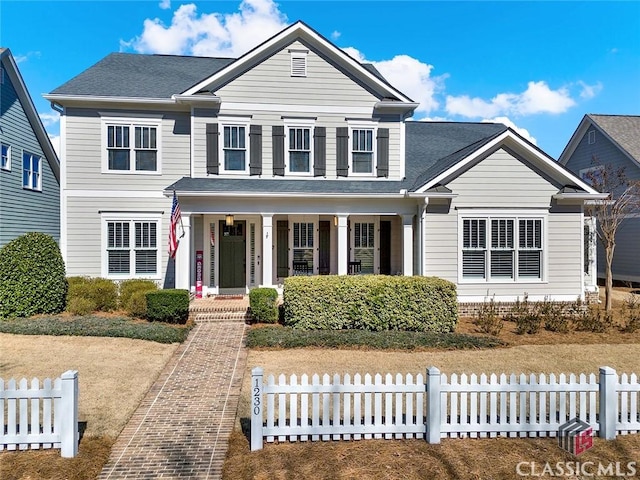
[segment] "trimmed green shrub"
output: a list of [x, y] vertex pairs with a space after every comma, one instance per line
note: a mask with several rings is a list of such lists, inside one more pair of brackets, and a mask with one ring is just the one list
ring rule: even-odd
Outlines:
[[189, 313], [189, 291], [180, 289], [163, 289], [165, 290], [152, 291], [146, 293], [147, 312], [147, 317], [149, 320], [162, 322], [183, 324], [187, 321]]
[[255, 288], [249, 291], [250, 308], [253, 319], [259, 322], [266, 323], [277, 323], [279, 318], [278, 303], [278, 294], [276, 289], [272, 288]]
[[67, 304], [67, 311], [75, 315], [87, 315], [92, 312], [96, 311], [96, 307], [95, 303], [92, 299], [76, 296], [70, 299]]
[[100, 311], [112, 311], [116, 309], [118, 304], [118, 289], [117, 284], [113, 281], [105, 278], [75, 277], [69, 277], [69, 289], [67, 299], [69, 303], [75, 298], [83, 298], [90, 299], [95, 305], [95, 310]]
[[144, 317], [146, 313], [146, 299], [144, 294], [150, 291], [154, 291], [158, 289], [157, 285], [153, 280], [135, 279], [127, 280], [120, 283], [120, 289], [119, 304], [120, 308], [126, 311], [131, 315], [139, 317]]
[[333, 330], [358, 329], [374, 331], [394, 330], [445, 332], [453, 332], [457, 319], [457, 305], [456, 288], [453, 283], [434, 277], [414, 277], [371, 275], [356, 276], [331, 276], [291, 277], [286, 279], [284, 285], [284, 324], [300, 329], [329, 329]]
[[474, 320], [474, 324], [479, 328], [481, 332], [496, 336], [500, 333], [503, 327], [504, 321], [499, 314], [499, 303], [496, 304], [495, 299], [492, 297], [489, 302], [486, 302], [481, 305]]
[[4, 246], [0, 251], [0, 317], [27, 317], [38, 314], [51, 314], [58, 313], [64, 310], [67, 290], [68, 286], [65, 275], [65, 266], [57, 242], [50, 236], [42, 233], [30, 232], [15, 239]]

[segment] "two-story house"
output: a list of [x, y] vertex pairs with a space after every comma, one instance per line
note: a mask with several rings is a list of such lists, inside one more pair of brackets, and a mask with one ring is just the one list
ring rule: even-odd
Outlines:
[[0, 48], [0, 247], [21, 235], [28, 232], [35, 231], [48, 234], [58, 240], [60, 233], [60, 167], [58, 158], [34, 105], [11, 51], [7, 48]]
[[[614, 172], [622, 169], [628, 182], [640, 182], [640, 115], [605, 115], [587, 114], [583, 118], [559, 158], [559, 162], [583, 179], [588, 179], [588, 173], [608, 165], [612, 166]], [[638, 253], [640, 233], [640, 211], [623, 220], [617, 232], [612, 268], [613, 279], [619, 281], [640, 282], [640, 257]], [[598, 241], [598, 257], [597, 274], [601, 279], [605, 276], [605, 260], [603, 245]]]
[[[113, 53], [46, 96], [62, 113], [62, 246], [69, 274], [119, 278], [148, 277], [172, 286], [193, 289], [201, 280], [205, 294], [244, 292], [255, 286], [279, 286], [287, 276], [362, 273], [438, 276], [456, 282], [461, 302], [477, 302], [493, 295], [499, 300], [514, 300], [528, 292], [530, 299], [574, 300], [587, 292], [582, 266], [583, 202], [600, 194], [506, 126], [488, 123], [408, 122], [418, 104], [391, 85], [370, 65], [359, 63], [302, 22], [297, 22], [238, 59]], [[166, 252], [171, 206], [174, 191], [181, 206], [180, 242], [174, 264]]]

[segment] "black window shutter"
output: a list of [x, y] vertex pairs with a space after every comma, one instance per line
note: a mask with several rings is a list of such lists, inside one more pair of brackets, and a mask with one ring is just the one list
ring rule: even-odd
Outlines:
[[336, 150], [337, 172], [337, 176], [348, 176], [348, 168], [349, 136], [348, 127], [338, 127], [336, 130]]
[[315, 127], [314, 132], [314, 176], [326, 176], [326, 127]]
[[219, 140], [218, 123], [206, 124], [206, 156], [207, 174], [219, 174], [218, 142]]
[[389, 173], [389, 128], [379, 128], [377, 132], [377, 177], [388, 177]]
[[285, 172], [285, 163], [284, 159], [285, 155], [284, 136], [284, 126], [272, 126], [272, 138], [273, 160], [273, 175], [284, 176]]
[[250, 170], [250, 175], [262, 175], [262, 125], [250, 125]]

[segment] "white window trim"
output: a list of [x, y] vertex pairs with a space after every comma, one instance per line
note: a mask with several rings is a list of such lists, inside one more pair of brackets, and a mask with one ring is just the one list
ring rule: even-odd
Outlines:
[[588, 145], [592, 145], [596, 143], [596, 138], [595, 131], [596, 130], [592, 129], [587, 132], [587, 141]]
[[[219, 138], [218, 147], [219, 169], [219, 174], [230, 175], [248, 175], [250, 171], [249, 162], [250, 164], [250, 129], [251, 117], [218, 117], [219, 127]], [[224, 127], [233, 127], [236, 126], [245, 127], [245, 170], [225, 170], [224, 153]]]
[[[43, 162], [47, 160], [44, 157], [24, 149], [23, 148], [21, 157], [22, 169], [22, 179], [21, 177], [22, 184], [22, 188], [25, 190], [35, 191], [42, 192], [43, 170]], [[28, 186], [24, 185], [24, 154], [30, 154], [31, 158], [35, 157], [39, 158], [39, 162], [38, 181], [36, 187], [32, 187], [32, 182], [30, 181]], [[33, 168], [33, 163], [31, 160], [31, 168]], [[30, 170], [32, 172], [34, 171]]]
[[[349, 140], [348, 167], [349, 177], [377, 177], [377, 135], [378, 123], [373, 121], [348, 121], [349, 133]], [[353, 130], [372, 129], [372, 169], [371, 173], [355, 173], [353, 167]]]
[[[315, 120], [311, 119], [292, 119], [285, 121], [284, 127], [285, 131], [285, 136], [284, 140], [285, 144], [285, 174], [288, 176], [295, 176], [308, 177], [313, 176], [314, 154], [314, 136]], [[310, 142], [309, 146], [310, 150], [309, 159], [309, 172], [292, 172], [290, 169], [289, 128], [308, 128], [310, 132]]]
[[[289, 227], [289, 231], [288, 233], [290, 249], [289, 247], [288, 266], [290, 270], [290, 275], [293, 275], [294, 243], [294, 223], [313, 223], [314, 238], [313, 253], [313, 275], [319, 275], [319, 249], [318, 245], [319, 239], [319, 216], [315, 215], [291, 215], [288, 217]], [[274, 264], [276, 263], [274, 255]]]
[[[126, 175], [162, 175], [162, 118], [160, 115], [146, 116], [126, 117], [122, 116], [118, 117], [104, 116], [101, 116], [101, 173], [105, 174]], [[130, 166], [129, 170], [109, 170], [108, 165], [107, 134], [107, 127], [116, 125], [130, 126]], [[157, 154], [155, 171], [145, 171], [135, 170], [135, 155], [132, 154], [135, 150], [135, 127], [156, 127], [156, 146]]]
[[380, 274], [380, 219], [379, 215], [371, 216], [353, 215], [349, 217], [349, 227], [351, 231], [349, 235], [349, 244], [348, 261], [350, 262], [355, 260], [355, 223], [374, 223], [374, 245], [373, 249], [374, 255], [373, 274]]
[[[290, 76], [293, 77], [304, 78], [308, 76], [308, 50], [296, 49], [289, 49], [290, 57]], [[304, 64], [304, 72], [300, 74], [294, 71], [294, 60], [303, 60]]]
[[0, 166], [1, 169], [5, 171], [11, 171], [12, 150], [12, 147], [8, 143], [2, 142], [2, 145], [7, 147], [7, 164], [4, 166]]
[[[541, 284], [548, 283], [548, 211], [494, 211], [467, 209], [460, 209], [458, 213], [458, 249], [457, 253], [458, 263], [458, 283], [482, 285], [491, 284]], [[514, 278], [501, 277], [497, 278], [491, 278], [490, 263], [486, 257], [485, 262], [485, 278], [464, 278], [463, 273], [463, 225], [465, 219], [485, 219], [487, 222], [486, 226], [488, 233], [486, 237], [487, 245], [485, 251], [491, 252], [490, 220], [495, 219], [514, 219]], [[519, 249], [519, 220], [530, 220], [542, 220], [542, 239], [541, 278], [524, 277], [520, 278], [518, 274], [517, 260], [517, 253]]]
[[[163, 245], [162, 224], [162, 214], [158, 213], [140, 214], [134, 214], [126, 212], [112, 213], [101, 213], [101, 277], [116, 280], [139, 279], [161, 280], [162, 260]], [[148, 222], [156, 222], [157, 226], [156, 230], [157, 238], [156, 242], [157, 246], [157, 271], [155, 275], [135, 275], [135, 259], [133, 253], [135, 250], [135, 227], [133, 223], [137, 221]], [[129, 222], [131, 224], [130, 231], [130, 247], [131, 261], [130, 266], [132, 271], [128, 275], [122, 274], [109, 274], [108, 267], [108, 256], [107, 252], [108, 244], [108, 222], [115, 222]]]

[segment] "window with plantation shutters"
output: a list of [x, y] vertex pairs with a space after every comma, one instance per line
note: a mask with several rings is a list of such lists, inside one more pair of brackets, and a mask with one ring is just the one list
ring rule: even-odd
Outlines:
[[485, 278], [486, 260], [486, 219], [465, 219], [463, 222], [463, 264], [462, 268], [463, 272], [463, 277], [470, 278]]
[[519, 238], [518, 261], [518, 276], [541, 279], [542, 273], [542, 219], [519, 219]]
[[309, 274], [313, 273], [314, 241], [314, 236], [315, 230], [314, 223], [310, 222], [293, 222], [293, 259], [294, 265], [299, 262], [303, 263], [306, 262], [304, 272]]
[[106, 264], [107, 276], [115, 278], [133, 278], [137, 277], [146, 278], [158, 276], [158, 222], [142, 220], [108, 220], [106, 224], [106, 239], [107, 253]]
[[353, 243], [354, 247], [354, 260], [361, 262], [361, 273], [374, 273], [374, 258], [375, 236], [375, 224], [367, 222], [355, 222], [353, 225], [353, 231], [352, 233], [354, 237]]
[[543, 220], [539, 218], [488, 218], [465, 218], [462, 222], [462, 275], [464, 279], [476, 279], [492, 281], [502, 281], [507, 280], [526, 281], [542, 279], [543, 268], [542, 264], [543, 258]]

